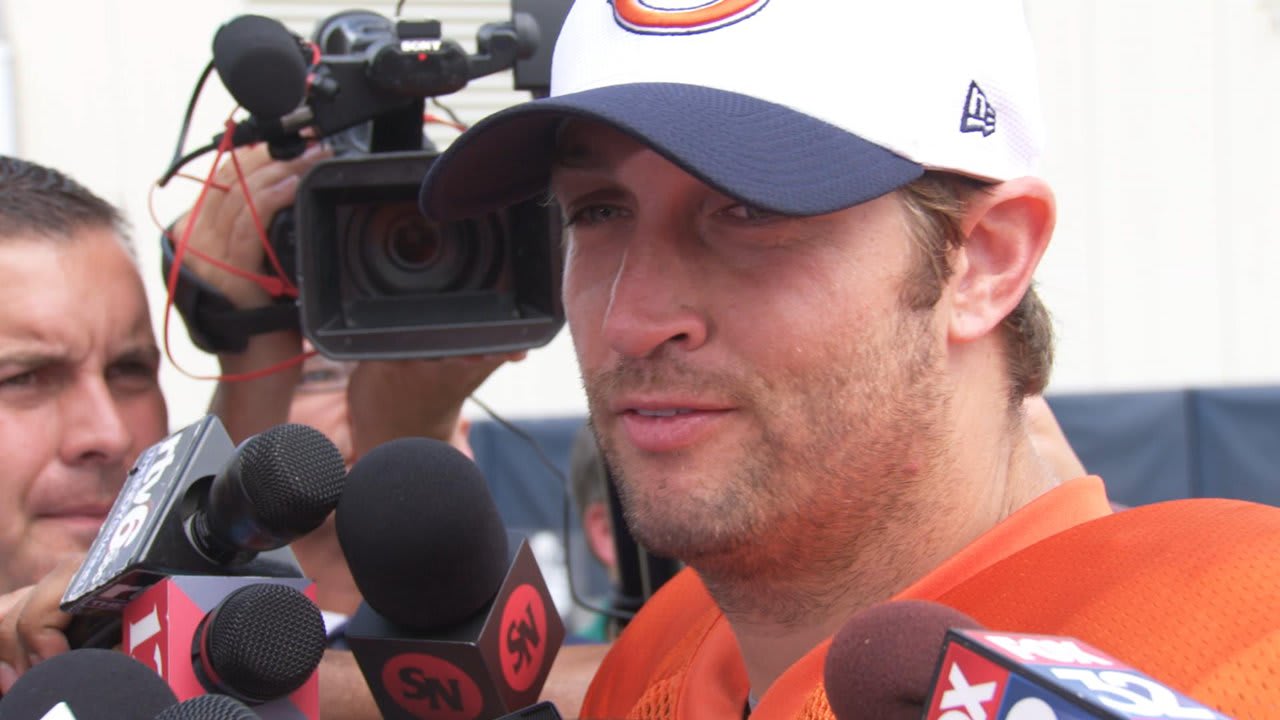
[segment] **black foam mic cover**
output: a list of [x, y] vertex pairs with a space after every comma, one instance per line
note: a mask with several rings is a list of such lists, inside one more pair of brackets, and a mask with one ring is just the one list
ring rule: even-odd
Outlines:
[[448, 444], [424, 438], [405, 438], [374, 448], [353, 466], [336, 512], [337, 535], [349, 567], [365, 600], [346, 626], [345, 637], [385, 719], [463, 717], [486, 720], [535, 703], [564, 636], [564, 628], [527, 542], [517, 537], [510, 542], [481, 472], [471, 460]]
[[260, 720], [259, 716], [243, 703], [229, 696], [216, 694], [198, 696], [174, 705], [155, 716], [154, 720]]
[[273, 19], [255, 15], [242, 15], [228, 22], [216, 32], [213, 42], [214, 65], [224, 85], [240, 105], [253, 115], [262, 118], [277, 119], [296, 109], [304, 98], [306, 90], [307, 64], [297, 38], [281, 23]]
[[387, 619], [407, 628], [426, 630], [453, 626], [470, 617], [494, 597], [508, 570], [508, 541], [506, 531], [482, 474], [472, 461], [449, 444], [424, 438], [404, 438], [378, 446], [361, 458], [351, 470], [336, 512], [336, 527], [340, 544], [358, 588], [368, 604]]
[[39, 720], [60, 704], [64, 704], [77, 720], [117, 720], [121, 718], [150, 717], [175, 703], [178, 699], [163, 680], [146, 666], [119, 652], [87, 648], [68, 652], [40, 662], [22, 675], [0, 702], [0, 720]]

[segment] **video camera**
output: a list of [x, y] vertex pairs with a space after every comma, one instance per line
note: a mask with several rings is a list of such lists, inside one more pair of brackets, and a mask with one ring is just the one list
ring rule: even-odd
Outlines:
[[479, 218], [445, 224], [428, 221], [416, 204], [421, 182], [438, 152], [424, 133], [425, 99], [457, 92], [478, 77], [513, 68], [515, 89], [545, 95], [549, 86], [551, 50], [571, 0], [512, 0], [512, 19], [481, 26], [473, 55], [442, 35], [439, 21], [392, 20], [364, 9], [341, 12], [321, 21], [307, 43], [274, 20], [249, 14], [221, 26], [213, 41], [213, 65], [230, 93], [251, 116], [233, 131], [234, 146], [265, 141], [274, 159], [287, 159], [301, 155], [309, 138], [323, 138], [336, 154], [315, 166], [300, 182], [294, 206], [278, 213], [269, 224], [268, 239], [299, 293], [300, 329], [322, 355], [342, 359], [393, 359], [508, 352], [545, 345], [565, 321], [560, 298], [560, 225], [553, 209], [537, 199]]

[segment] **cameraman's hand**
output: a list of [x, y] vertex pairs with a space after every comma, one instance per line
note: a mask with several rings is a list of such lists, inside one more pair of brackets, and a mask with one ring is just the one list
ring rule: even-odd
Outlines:
[[[216, 173], [215, 181], [226, 190], [211, 188], [189, 238], [190, 247], [233, 267], [255, 274], [265, 274], [263, 242], [245, 199], [245, 187], [253, 201], [265, 231], [277, 211], [293, 203], [301, 176], [332, 152], [316, 144], [299, 157], [288, 161], [272, 161], [265, 144], [236, 151], [244, 178], [244, 189], [240, 185], [233, 162], [228, 157]], [[285, 420], [300, 370], [294, 366], [254, 380], [219, 384], [209, 409], [221, 418], [232, 440], [238, 443]], [[295, 329], [251, 336], [246, 352], [219, 354], [219, 362], [223, 375], [241, 375], [286, 362], [302, 352], [301, 332]], [[183, 260], [200, 278], [226, 296], [237, 307], [245, 310], [270, 304], [270, 295], [253, 281], [224, 270], [187, 253]], [[191, 216], [187, 213], [174, 224], [175, 241], [184, 232]]]
[[28, 586], [0, 596], [0, 694], [6, 693], [23, 673], [36, 663], [70, 650], [64, 631], [72, 617], [59, 609], [61, 598], [84, 558], [83, 554], [75, 553], [61, 558], [55, 569], [33, 586]]
[[[215, 181], [222, 189], [210, 188], [190, 238], [190, 247], [232, 266], [253, 273], [263, 273], [264, 256], [263, 241], [256, 228], [232, 161], [226, 157], [216, 174]], [[314, 145], [298, 158], [287, 161], [272, 161], [264, 143], [253, 147], [235, 151], [243, 173], [246, 187], [253, 200], [265, 231], [276, 212], [293, 203], [300, 178], [316, 163], [330, 156], [331, 152], [320, 145]], [[224, 294], [236, 307], [244, 309], [267, 305], [272, 300], [263, 289], [253, 282], [212, 265], [189, 253], [184, 256], [184, 262], [204, 281]], [[174, 241], [180, 240], [191, 216], [187, 212], [174, 225]]]
[[515, 353], [404, 361], [363, 361], [354, 369], [348, 387], [349, 418], [353, 450], [356, 458], [380, 444], [402, 437], [421, 436], [448, 442], [452, 439], [466, 398], [505, 362], [522, 360], [528, 353], [521, 351]]

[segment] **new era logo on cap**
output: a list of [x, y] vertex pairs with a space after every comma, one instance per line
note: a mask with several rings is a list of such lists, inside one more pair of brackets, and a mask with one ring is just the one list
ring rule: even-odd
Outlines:
[[615, 19], [620, 26], [632, 32], [647, 34], [688, 34], [704, 32], [737, 22], [754, 14], [768, 4], [769, 0], [683, 0], [676, 2], [666, 2], [664, 8], [643, 0], [611, 0]]
[[960, 132], [980, 132], [985, 136], [991, 135], [996, 130], [996, 112], [977, 83], [971, 81], [965, 103], [965, 107], [961, 122]]

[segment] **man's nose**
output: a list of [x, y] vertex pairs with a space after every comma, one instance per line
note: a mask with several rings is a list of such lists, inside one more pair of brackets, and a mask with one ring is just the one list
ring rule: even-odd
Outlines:
[[117, 399], [103, 378], [80, 378], [65, 388], [60, 398], [61, 410], [63, 416], [61, 450], [63, 461], [70, 466], [91, 463], [107, 465], [123, 463], [130, 459], [126, 457], [133, 444], [133, 434], [124, 417]]
[[697, 270], [671, 228], [656, 228], [627, 244], [614, 276], [603, 327], [604, 337], [614, 351], [629, 357], [645, 357], [666, 345], [674, 345], [685, 351], [692, 351], [706, 342], [710, 330], [709, 321], [703, 311]]

